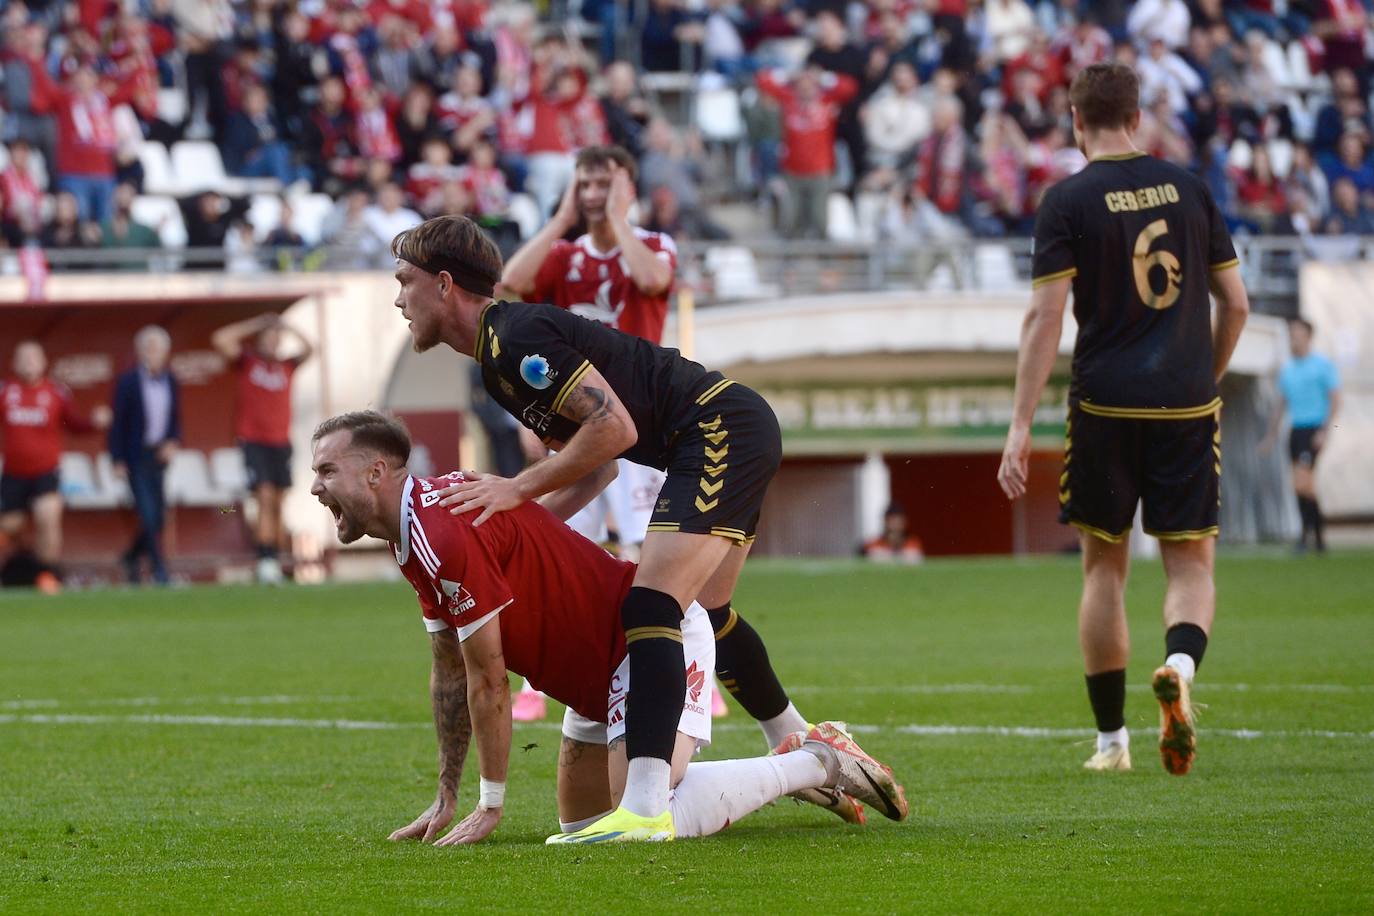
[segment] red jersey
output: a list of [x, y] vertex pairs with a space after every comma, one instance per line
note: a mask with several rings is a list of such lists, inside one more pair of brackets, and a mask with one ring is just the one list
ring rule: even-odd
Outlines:
[[627, 653], [619, 610], [633, 582], [635, 565], [615, 559], [533, 502], [493, 516], [474, 530], [475, 511], [456, 517], [438, 503], [438, 490], [465, 478], [457, 471], [444, 477], [407, 479], [401, 502], [401, 541], [391, 546], [403, 574], [416, 590], [427, 631], [456, 630], [461, 642], [498, 617], [506, 668], [529, 679], [532, 685], [592, 721], [605, 722], [611, 677]]
[[238, 392], [235, 433], [240, 440], [267, 445], [280, 446], [288, 445], [291, 413], [290, 394], [291, 380], [300, 363], [297, 359], [284, 360], [268, 359], [245, 345], [236, 364], [238, 379]]
[[[596, 249], [589, 235], [584, 235], [571, 243], [561, 240], [555, 243], [541, 265], [535, 279], [534, 301], [550, 303], [657, 345], [661, 340], [672, 287], [653, 297], [642, 293], [634, 283], [618, 247], [603, 253]], [[670, 235], [635, 228], [636, 236], [675, 272], [677, 249]]]
[[783, 140], [782, 170], [788, 174], [804, 177], [828, 176], [834, 174], [836, 166], [834, 151], [837, 124], [841, 107], [858, 93], [858, 82], [844, 74], [832, 74], [833, 82], [828, 80], [818, 97], [811, 101], [802, 101], [790, 86], [768, 71], [758, 73], [757, 82], [759, 91], [777, 100], [782, 108]]
[[3, 440], [3, 472], [6, 476], [27, 477], [40, 477], [56, 470], [59, 464], [62, 448], [62, 432], [64, 427], [75, 432], [92, 432], [95, 428], [88, 419], [76, 412], [70, 390], [64, 385], [45, 378], [33, 384], [13, 380], [0, 384], [0, 436]]

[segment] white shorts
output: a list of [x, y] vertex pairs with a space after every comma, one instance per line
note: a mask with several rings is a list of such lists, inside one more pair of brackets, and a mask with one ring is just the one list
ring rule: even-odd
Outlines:
[[621, 545], [637, 545], [643, 543], [658, 494], [666, 478], [665, 472], [618, 458], [618, 474], [615, 480], [589, 504], [567, 521], [570, 528], [599, 544], [607, 540], [607, 519], [613, 519]]
[[[701, 605], [694, 601], [686, 612], [682, 624], [684, 656], [687, 669], [687, 689], [678, 731], [695, 739], [699, 748], [710, 745], [712, 721], [711, 711], [714, 682], [715, 638], [709, 619]], [[607, 724], [587, 719], [570, 708], [566, 709], [562, 729], [563, 736], [582, 743], [609, 744], [625, 734], [625, 702], [629, 687], [629, 659], [627, 655], [612, 676], [608, 698]]]

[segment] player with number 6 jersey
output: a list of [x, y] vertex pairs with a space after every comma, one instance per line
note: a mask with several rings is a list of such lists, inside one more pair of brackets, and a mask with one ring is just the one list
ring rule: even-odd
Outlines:
[[[1064, 311], [1071, 286], [1077, 323], [1060, 489], [1061, 521], [1079, 528], [1085, 574], [1079, 621], [1089, 698], [1098, 726], [1098, 749], [1085, 766], [1096, 771], [1130, 770], [1129, 741], [1124, 718], [1126, 663], [1129, 654], [1123, 592], [1129, 565], [1128, 542], [1139, 503], [1146, 532], [1159, 539], [1168, 582], [1164, 607], [1166, 659], [1151, 681], [1161, 709], [1160, 750], [1165, 769], [1180, 776], [1192, 768], [1196, 741], [1188, 690], [1206, 647], [1215, 609], [1213, 566], [1220, 505], [1221, 450], [1219, 385], [1249, 312], [1232, 240], [1209, 190], [1197, 176], [1136, 149], [1131, 139], [1140, 123], [1138, 76], [1128, 66], [1112, 63], [1085, 67], [1069, 88], [1076, 141], [1090, 162], [1084, 170], [1049, 189], [1037, 213], [1032, 270], [1032, 304], [1023, 327], [1014, 411], [997, 479], [1010, 500], [1025, 494], [1033, 412], [1057, 357]], [[1213, 324], [1210, 293], [1219, 301], [1217, 321]]]

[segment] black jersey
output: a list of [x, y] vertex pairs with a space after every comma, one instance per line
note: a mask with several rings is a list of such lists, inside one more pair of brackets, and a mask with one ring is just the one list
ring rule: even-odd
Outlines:
[[1236, 254], [1222, 217], [1205, 183], [1186, 170], [1141, 153], [1096, 158], [1082, 171], [1049, 189], [1037, 212], [1032, 266], [1033, 286], [1071, 276], [1078, 333], [1073, 355], [1070, 399], [1092, 413], [1122, 416], [1181, 417], [1200, 416], [1218, 406], [1214, 375], [1208, 273], [1237, 265]]
[[486, 308], [479, 319], [475, 357], [480, 365], [485, 388], [497, 402], [545, 441], [567, 442], [580, 426], [558, 412], [592, 366], [604, 377], [633, 420], [639, 440], [620, 456], [643, 465], [666, 469], [668, 448], [675, 434], [685, 428], [698, 408], [698, 400], [725, 381], [723, 376], [681, 356], [677, 350], [661, 347], [549, 305], [496, 301]]

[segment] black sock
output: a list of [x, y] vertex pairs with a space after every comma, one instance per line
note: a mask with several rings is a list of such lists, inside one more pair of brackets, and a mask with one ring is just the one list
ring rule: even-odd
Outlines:
[[621, 618], [625, 633], [629, 661], [630, 691], [626, 701], [626, 745], [628, 758], [649, 757], [671, 762], [686, 691], [686, 674], [681, 632], [682, 608], [672, 596], [647, 588], [633, 587], [621, 607]]
[[1124, 712], [1126, 681], [1126, 669], [1119, 669], [1085, 676], [1089, 698], [1099, 732], [1112, 732], [1125, 727]]
[[1298, 504], [1302, 527], [1302, 538], [1305, 542], [1308, 532], [1315, 528], [1316, 524], [1314, 516], [1314, 512], [1316, 508], [1315, 501], [1308, 497], [1302, 496], [1298, 496]]
[[1178, 653], [1186, 654], [1192, 658], [1196, 667], [1200, 667], [1208, 642], [1208, 635], [1199, 627], [1189, 622], [1171, 626], [1166, 632], [1166, 657]]
[[722, 684], [751, 716], [760, 721], [775, 718], [787, 708], [789, 700], [771, 665], [765, 645], [756, 631], [728, 605], [706, 611], [716, 634], [716, 673]]
[[1325, 549], [1324, 534], [1324, 518], [1319, 505], [1315, 498], [1309, 498], [1309, 510], [1311, 518], [1311, 524], [1314, 535], [1314, 540], [1316, 548], [1320, 551]]

